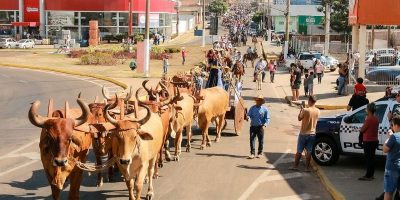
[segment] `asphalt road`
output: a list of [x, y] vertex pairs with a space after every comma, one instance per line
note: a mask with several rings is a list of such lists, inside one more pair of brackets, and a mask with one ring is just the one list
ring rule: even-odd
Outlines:
[[[288, 167], [292, 164], [299, 125], [296, 119], [298, 110], [283, 103], [279, 82], [287, 82], [286, 74], [277, 74], [275, 84], [265, 83], [262, 91], [255, 91], [255, 83], [251, 82], [251, 69], [247, 69], [248, 71], [244, 81], [243, 97], [248, 107], [252, 105], [254, 96], [261, 94], [267, 97], [267, 105], [271, 112], [271, 125], [266, 130], [264, 153], [264, 158], [251, 160], [246, 159], [249, 154], [249, 137], [248, 132], [249, 126], [247, 122], [240, 136], [234, 136], [232, 120], [228, 120], [228, 125], [219, 144], [213, 143], [211, 147], [204, 150], [199, 150], [201, 137], [196, 127], [193, 139], [193, 150], [189, 153], [183, 152], [179, 162], [166, 163], [160, 172], [161, 177], [154, 182], [155, 192], [155, 199], [169, 199], [173, 200], [186, 199], [214, 199], [218, 200], [247, 199], [287, 199], [331, 199], [314, 173], [288, 171]], [[82, 91], [87, 100], [101, 93], [98, 85], [74, 78], [33, 71], [0, 68], [0, 118], [2, 122], [0, 128], [0, 199], [48, 199], [51, 193], [43, 171], [38, 152], [38, 141], [40, 130], [30, 124], [27, 118], [27, 113], [31, 102], [37, 99], [43, 101], [41, 113], [45, 115], [46, 103], [50, 96], [54, 97], [57, 108], [61, 107], [64, 100], [69, 100], [72, 106], [76, 106], [75, 99], [78, 92]], [[127, 199], [128, 192], [124, 183], [120, 177], [116, 183], [106, 183], [100, 188], [95, 187], [95, 176], [86, 174], [81, 189], [81, 199]], [[68, 194], [68, 185], [62, 195], [62, 199], [66, 199]], [[90, 161], [94, 162], [93, 153], [89, 153]], [[214, 137], [214, 128], [210, 128], [210, 134]]]

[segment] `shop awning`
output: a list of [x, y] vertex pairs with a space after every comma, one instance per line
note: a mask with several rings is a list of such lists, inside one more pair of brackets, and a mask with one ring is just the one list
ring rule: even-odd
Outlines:
[[16, 26], [31, 27], [37, 27], [41, 24], [38, 22], [12, 22], [12, 26]]

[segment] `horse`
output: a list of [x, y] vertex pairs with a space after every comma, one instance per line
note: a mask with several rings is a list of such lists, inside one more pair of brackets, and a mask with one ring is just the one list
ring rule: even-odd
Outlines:
[[233, 65], [233, 70], [232, 68], [233, 74], [236, 80], [241, 81], [241, 78], [245, 73], [244, 65], [239, 61], [235, 61], [237, 62]]
[[224, 64], [230, 68], [231, 70], [233, 66], [233, 60], [228, 56], [226, 56], [223, 60], [223, 64]]
[[259, 57], [257, 52], [253, 52], [255, 53], [247, 53], [243, 55], [243, 62], [246, 66], [247, 68], [247, 62], [250, 61], [252, 65], [253, 69], [254, 67], [254, 61]]

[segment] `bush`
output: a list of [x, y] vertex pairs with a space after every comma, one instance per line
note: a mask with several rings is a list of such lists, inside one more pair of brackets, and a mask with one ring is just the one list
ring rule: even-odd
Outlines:
[[88, 54], [89, 53], [85, 50], [71, 50], [69, 54], [69, 57], [72, 58], [80, 58], [84, 55]]
[[111, 40], [114, 40], [114, 36], [112, 35], [104, 35], [102, 39], [103, 41], [107, 41], [109, 44]]
[[85, 65], [113, 65], [117, 64], [118, 60], [114, 58], [112, 53], [104, 52], [97, 51], [97, 52], [86, 54], [88, 55], [83, 55], [80, 59], [80, 64]]
[[116, 34], [114, 38], [120, 43], [121, 42], [122, 42], [123, 39], [127, 37], [127, 35], [123, 34], [117, 34], [117, 36]]

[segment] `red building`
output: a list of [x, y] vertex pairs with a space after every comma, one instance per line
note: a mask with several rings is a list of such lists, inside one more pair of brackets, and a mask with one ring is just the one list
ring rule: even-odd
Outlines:
[[[55, 38], [59, 35], [61, 30], [71, 30], [72, 38], [77, 39], [86, 39], [88, 32], [88, 24], [90, 20], [99, 20], [100, 35], [115, 34], [124, 34], [128, 32], [129, 0], [31, 0], [0, 0], [0, 35], [13, 35], [19, 33], [20, 31], [48, 38]], [[175, 2], [171, 0], [151, 0], [150, 9], [150, 21], [151, 31], [155, 31], [170, 35], [172, 31], [172, 22], [176, 15]], [[144, 31], [145, 19], [145, 12], [146, 0], [133, 0], [132, 8], [133, 12], [132, 20], [134, 32], [140, 32]]]

